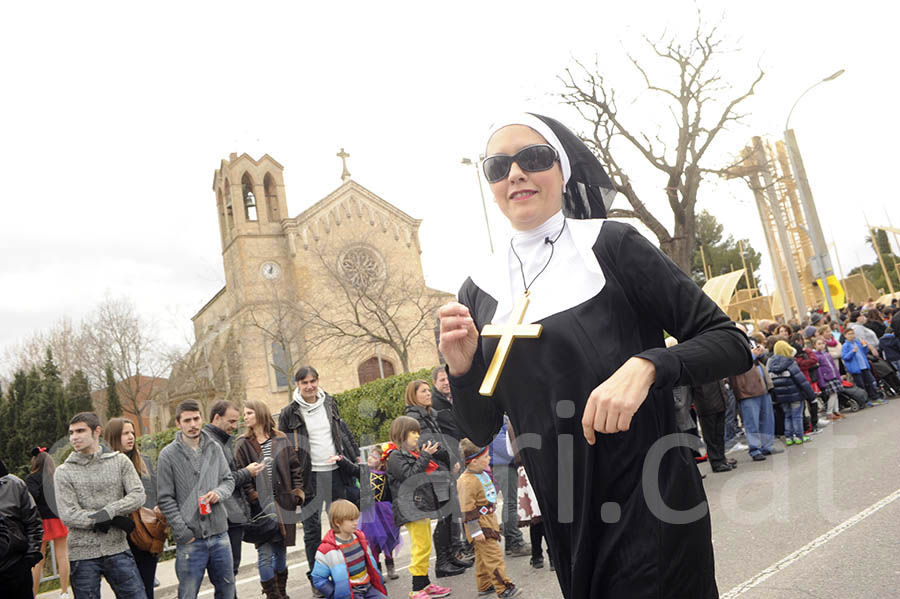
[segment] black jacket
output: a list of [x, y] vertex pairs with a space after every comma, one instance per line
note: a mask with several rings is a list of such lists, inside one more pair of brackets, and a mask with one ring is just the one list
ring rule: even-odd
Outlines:
[[419, 447], [432, 440], [440, 445], [438, 450], [434, 455], [432, 459], [438, 464], [441, 469], [446, 470], [450, 469], [451, 458], [447, 448], [451, 443], [446, 440], [436, 418], [437, 414], [433, 409], [429, 411], [424, 407], [420, 406], [406, 406], [405, 415], [414, 418], [419, 423], [420, 429]]
[[241, 524], [247, 521], [250, 515], [250, 510], [243, 493], [239, 492], [249, 482], [252, 477], [248, 469], [237, 466], [235, 458], [235, 439], [223, 430], [211, 424], [205, 424], [204, 431], [208, 433], [210, 438], [222, 448], [228, 466], [232, 473], [235, 485], [235, 491], [224, 503], [230, 524]]
[[56, 512], [55, 490], [52, 473], [45, 477], [43, 473], [31, 473], [26, 476], [25, 482], [28, 490], [35, 502], [41, 519], [59, 518]]
[[815, 395], [809, 383], [803, 375], [799, 367], [795, 361], [785, 356], [775, 355], [768, 361], [768, 369], [773, 381], [776, 401], [783, 403], [790, 403], [815, 399]]
[[[458, 444], [459, 440], [463, 437], [453, 416], [452, 409], [452, 402], [443, 394], [435, 388], [432, 391], [432, 408], [436, 415], [436, 419], [443, 434], [453, 438]], [[451, 453], [457, 453], [456, 449]]]
[[[311, 480], [312, 467], [311, 463], [309, 433], [301, 408], [293, 399], [289, 404], [282, 409], [278, 418], [278, 429], [286, 434], [291, 445], [297, 453], [300, 461], [304, 494], [308, 503], [315, 493]], [[347, 426], [340, 417], [337, 405], [332, 396], [325, 393], [325, 408], [329, 416], [332, 439], [337, 453], [351, 459], [354, 463], [359, 455], [359, 450]]]
[[9, 527], [4, 516], [0, 516], [0, 561], [4, 560], [9, 550], [10, 544]]
[[24, 558], [29, 568], [41, 559], [40, 549], [43, 533], [43, 528], [40, 516], [34, 500], [29, 493], [23, 480], [9, 473], [4, 464], [0, 461], [0, 519], [6, 522], [8, 539], [6, 551], [0, 554], [0, 574], [17, 565]]
[[876, 336], [880, 338], [884, 335], [886, 331], [886, 327], [883, 322], [876, 320], [868, 319], [864, 326], [865, 326], [874, 332]]
[[397, 449], [389, 453], [387, 470], [389, 487], [393, 499], [392, 506], [395, 524], [399, 527], [407, 523], [427, 518], [437, 518], [438, 502], [431, 480], [432, 474], [426, 474], [426, 470], [432, 458], [425, 451], [417, 458], [407, 451]]

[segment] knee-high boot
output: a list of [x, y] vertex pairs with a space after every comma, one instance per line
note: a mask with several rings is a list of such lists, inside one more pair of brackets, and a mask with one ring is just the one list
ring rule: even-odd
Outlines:
[[275, 578], [277, 582], [278, 589], [283, 599], [290, 599], [286, 591], [286, 587], [288, 576], [288, 569], [280, 572], [276, 571], [275, 574]]

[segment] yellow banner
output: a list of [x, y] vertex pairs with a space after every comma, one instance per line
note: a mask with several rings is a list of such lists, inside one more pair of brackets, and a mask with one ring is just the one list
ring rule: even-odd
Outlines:
[[[828, 289], [830, 293], [835, 310], [838, 310], [844, 307], [846, 303], [845, 298], [845, 294], [840, 282], [836, 276], [832, 275], [827, 277]], [[822, 279], [817, 279], [816, 282], [824, 298], [826, 292], [824, 288]], [[827, 300], [826, 298], [825, 306], [827, 306]]]

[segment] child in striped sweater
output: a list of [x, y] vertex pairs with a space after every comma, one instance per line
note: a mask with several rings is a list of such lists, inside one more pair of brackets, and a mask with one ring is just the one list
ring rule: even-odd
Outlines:
[[327, 532], [318, 549], [315, 560], [315, 565], [311, 574], [313, 585], [326, 597], [336, 599], [387, 599], [387, 593], [379, 570], [363, 533], [357, 529], [360, 512], [352, 502], [345, 500], [337, 500], [332, 503], [329, 513], [331, 530]]

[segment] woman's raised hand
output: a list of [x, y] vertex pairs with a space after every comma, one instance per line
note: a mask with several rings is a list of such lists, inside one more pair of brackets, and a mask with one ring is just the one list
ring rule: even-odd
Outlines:
[[467, 307], [457, 302], [450, 302], [441, 307], [439, 311], [440, 321], [440, 335], [439, 348], [448, 365], [450, 373], [455, 376], [460, 376], [466, 373], [470, 368], [476, 351], [479, 334]]
[[428, 454], [433, 456], [437, 451], [439, 447], [439, 443], [432, 441], [428, 441], [421, 447], [422, 451]]

